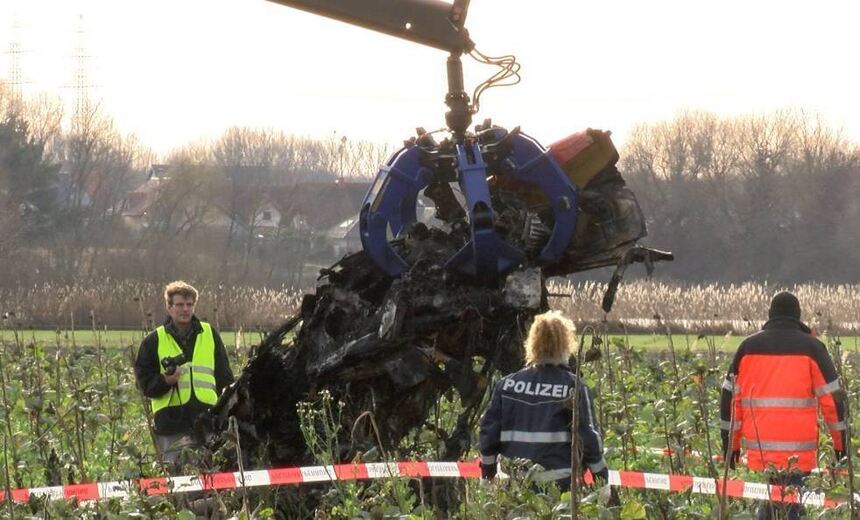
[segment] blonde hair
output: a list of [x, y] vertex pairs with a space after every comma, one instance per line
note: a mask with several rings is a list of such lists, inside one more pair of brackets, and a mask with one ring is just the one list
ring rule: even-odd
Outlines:
[[526, 359], [527, 364], [542, 363], [567, 364], [576, 342], [575, 335], [576, 330], [572, 321], [564, 316], [558, 311], [550, 311], [536, 316], [531, 326], [525, 343]]
[[165, 304], [169, 307], [172, 303], [172, 297], [175, 295], [180, 295], [192, 299], [192, 301], [196, 303], [198, 298], [198, 291], [191, 285], [181, 280], [180, 280], [169, 283], [165, 288], [164, 293]]

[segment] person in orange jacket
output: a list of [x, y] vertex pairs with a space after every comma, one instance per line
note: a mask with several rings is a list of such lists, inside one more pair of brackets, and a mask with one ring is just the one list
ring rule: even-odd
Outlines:
[[[732, 469], [739, 458], [742, 441], [749, 469], [759, 471], [770, 470], [769, 482], [778, 485], [801, 486], [804, 478], [817, 464], [819, 407], [832, 439], [837, 461], [844, 456], [846, 428], [844, 401], [845, 395], [828, 351], [801, 320], [801, 309], [797, 298], [789, 292], [780, 292], [773, 297], [769, 311], [769, 318], [762, 330], [746, 338], [739, 346], [722, 386], [721, 405], [721, 430], [724, 454]], [[791, 504], [784, 507], [785, 516], [790, 519], [799, 518], [803, 510], [801, 504]], [[774, 505], [770, 503], [759, 510], [758, 519], [772, 518]]]

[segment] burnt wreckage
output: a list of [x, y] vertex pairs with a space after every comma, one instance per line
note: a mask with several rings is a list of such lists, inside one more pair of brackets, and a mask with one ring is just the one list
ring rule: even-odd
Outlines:
[[[671, 260], [671, 254], [636, 245], [646, 232], [642, 211], [616, 168], [618, 156], [607, 132], [589, 129], [561, 140], [545, 148], [518, 129], [508, 131], [487, 121], [467, 132], [475, 108], [463, 90], [461, 52], [476, 52], [463, 26], [467, 1], [414, 0], [380, 3], [375, 0], [277, 0], [282, 3], [385, 32], [449, 51], [446, 123], [451, 136], [439, 141], [422, 129], [382, 167], [366, 197], [359, 216], [363, 251], [346, 257], [321, 273], [315, 293], [305, 295], [298, 313], [266, 337], [253, 352], [239, 379], [222, 394], [210, 415], [212, 431], [224, 431], [231, 416], [237, 419], [243, 447], [264, 446], [268, 462], [281, 465], [310, 464], [312, 458], [302, 433], [297, 405], [325, 390], [343, 404], [336, 457], [345, 460], [376, 447], [386, 450], [397, 447], [408, 434], [419, 429], [436, 434], [441, 460], [453, 460], [467, 452], [492, 371], [513, 372], [523, 365], [522, 340], [531, 317], [548, 309], [546, 278], [615, 264], [616, 268], [602, 303], [607, 312], [627, 265], [642, 261], [650, 271], [657, 260]], [[457, 393], [462, 407], [457, 419], [444, 424], [429, 420], [442, 395]], [[503, 69], [515, 73], [513, 58], [505, 58]], [[432, 208], [433, 216], [418, 210]], [[369, 416], [378, 428], [369, 428]], [[492, 87], [498, 76], [485, 83]]]
[[[343, 459], [375, 446], [376, 438], [364, 427], [354, 439], [347, 438], [358, 418], [367, 411], [373, 414], [385, 448], [395, 447], [414, 428], [436, 428], [426, 422], [439, 397], [453, 388], [459, 395], [463, 409], [452, 431], [434, 431], [444, 444], [443, 460], [452, 460], [467, 451], [491, 370], [510, 373], [523, 365], [522, 339], [531, 316], [548, 309], [545, 278], [610, 265], [618, 266], [603, 302], [607, 311], [623, 270], [632, 262], [645, 262], [649, 269], [654, 261], [670, 258], [668, 254], [638, 246], [634, 242], [645, 235], [644, 219], [633, 194], [625, 185], [615, 166], [617, 156], [606, 132], [592, 131], [574, 135], [574, 141], [585, 145], [576, 157], [592, 156], [592, 161], [578, 161], [580, 173], [591, 164], [595, 172], [579, 192], [578, 218], [571, 243], [554, 263], [543, 263], [540, 258], [552, 231], [553, 216], [542, 193], [523, 184], [493, 177], [488, 184], [495, 220], [493, 233], [523, 255], [519, 263], [497, 276], [480, 276], [443, 266], [472, 239], [467, 216], [446, 182], [431, 188], [444, 194], [437, 197], [436, 226], [416, 221], [390, 242], [393, 251], [410, 267], [396, 278], [388, 274], [365, 252], [352, 254], [322, 272], [316, 293], [305, 295], [299, 311], [257, 347], [237, 382], [224, 393], [212, 413], [223, 428], [229, 415], [235, 415], [244, 426], [245, 446], [266, 443], [269, 460], [282, 464], [310, 463], [295, 406], [324, 388], [343, 403]], [[431, 157], [451, 143], [435, 146], [418, 140], [410, 146]]]

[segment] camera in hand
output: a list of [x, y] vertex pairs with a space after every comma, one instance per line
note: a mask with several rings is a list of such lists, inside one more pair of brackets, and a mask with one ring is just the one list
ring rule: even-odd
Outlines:
[[163, 358], [161, 361], [161, 364], [164, 369], [164, 375], [173, 375], [176, 371], [177, 367], [185, 363], [186, 361], [184, 354], [180, 354], [175, 356]]

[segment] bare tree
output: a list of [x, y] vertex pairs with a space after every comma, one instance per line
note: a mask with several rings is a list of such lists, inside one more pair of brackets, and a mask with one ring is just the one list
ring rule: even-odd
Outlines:
[[207, 245], [207, 228], [217, 217], [217, 208], [211, 203], [218, 191], [218, 172], [213, 166], [189, 161], [189, 157], [181, 152], [176, 152], [157, 193], [157, 197], [147, 213], [146, 224], [136, 249], [146, 252], [138, 258], [140, 271], [145, 273], [149, 279], [163, 279], [179, 276], [199, 276], [206, 266], [215, 263], [216, 254], [213, 248]]
[[116, 247], [115, 241], [125, 236], [118, 227], [126, 195], [131, 188], [131, 179], [134, 172], [142, 170], [149, 154], [133, 136], [123, 136], [116, 130], [113, 120], [103, 114], [97, 104], [83, 104], [75, 114], [69, 133], [54, 139], [54, 154], [63, 161], [61, 181], [61, 209], [63, 217], [54, 246], [55, 267], [67, 281], [80, 276], [94, 276], [99, 265], [109, 263], [109, 252]]
[[854, 214], [858, 192], [856, 146], [816, 118], [799, 111], [783, 111], [772, 114], [723, 119], [707, 113], [684, 113], [672, 121], [636, 127], [622, 151], [622, 168], [649, 218], [649, 231], [653, 239], [688, 259], [663, 270], [676, 276], [694, 279], [747, 279], [751, 277], [795, 281], [818, 279], [831, 273], [846, 281], [856, 276], [856, 262], [847, 260], [860, 258], [857, 227], [844, 225], [849, 214]]

